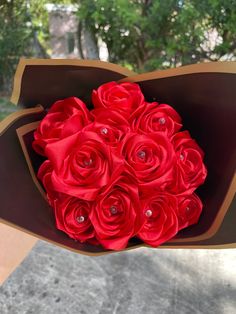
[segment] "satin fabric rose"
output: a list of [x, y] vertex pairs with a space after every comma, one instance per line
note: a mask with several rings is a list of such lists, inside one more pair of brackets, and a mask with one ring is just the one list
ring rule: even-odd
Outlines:
[[95, 199], [100, 189], [108, 184], [109, 184], [112, 175], [119, 175], [119, 173], [123, 168], [123, 160], [116, 156], [112, 151], [110, 146], [104, 144], [96, 133], [92, 132], [80, 132], [46, 146], [46, 154], [51, 162], [53, 167], [51, 179], [53, 187], [56, 191], [80, 198], [84, 200], [90, 201]]
[[172, 143], [175, 151], [176, 157], [176, 165], [173, 164], [174, 172], [174, 180], [172, 184], [167, 189], [171, 191], [178, 194], [183, 192], [187, 194], [191, 194], [194, 190], [204, 182], [207, 174], [206, 168], [203, 162], [204, 153], [194, 139], [192, 139], [188, 131], [184, 131], [175, 134], [172, 138]]
[[120, 154], [124, 157], [126, 161], [134, 171], [138, 181], [139, 186], [141, 189], [142, 193], [153, 192], [153, 191], [149, 189], [164, 189], [168, 182], [172, 182], [173, 178], [172, 173], [172, 167], [174, 156], [174, 151], [172, 145], [167, 137], [160, 133], [155, 133], [147, 135], [142, 135], [134, 133], [131, 133], [126, 135], [126, 136], [121, 143], [119, 148]]
[[54, 202], [55, 215], [56, 223], [56, 227], [67, 234], [70, 237], [81, 242], [87, 242], [93, 239], [95, 234], [93, 226], [91, 223], [89, 216], [91, 209], [91, 203], [77, 198], [68, 196], [62, 193], [59, 198]]
[[156, 247], [167, 241], [172, 238], [177, 234], [178, 230], [178, 218], [176, 212], [177, 206], [178, 204], [177, 199], [175, 196], [168, 194], [161, 194], [155, 193], [152, 197], [141, 202], [142, 209], [142, 213], [144, 224], [142, 228], [138, 234], [138, 237], [151, 246]]
[[108, 110], [103, 108], [99, 108], [92, 111], [91, 112], [94, 122], [90, 123], [89, 125], [85, 127], [85, 130], [90, 131], [96, 132], [106, 144], [116, 147], [118, 143], [122, 140], [126, 133], [130, 132], [130, 125], [126, 119], [118, 112], [115, 110]]
[[199, 218], [201, 214], [203, 205], [199, 197], [194, 193], [190, 195], [184, 195], [178, 196], [178, 211], [177, 209], [179, 225], [179, 230], [187, 227], [198, 222]]
[[169, 137], [170, 137], [175, 133], [180, 130], [182, 126], [180, 117], [178, 113], [170, 106], [166, 104], [158, 104], [157, 102], [149, 103], [145, 102], [144, 105], [138, 107], [132, 114], [129, 120], [132, 126], [132, 130], [139, 133], [146, 134], [156, 132], [162, 132]]
[[139, 200], [138, 188], [137, 183], [133, 176], [128, 172], [124, 172], [118, 177], [114, 176], [114, 181], [103, 190], [98, 196], [91, 212], [90, 217], [96, 232], [96, 237], [105, 249], [120, 250], [125, 248], [130, 238], [136, 234], [140, 229], [142, 225], [140, 205]]
[[49, 160], [45, 160], [41, 165], [38, 171], [37, 176], [42, 183], [44, 188], [46, 191], [47, 200], [48, 200], [50, 207], [51, 205], [54, 209], [54, 204], [55, 200], [59, 197], [59, 193], [54, 190], [51, 179], [53, 168], [52, 164]]
[[40, 154], [45, 156], [45, 148], [48, 143], [52, 143], [75, 133], [83, 129], [86, 125], [92, 121], [90, 113], [85, 104], [79, 99], [75, 97], [71, 97], [63, 100], [60, 100], [54, 103], [44, 118], [40, 123], [34, 134], [34, 141], [32, 145], [36, 152]]
[[113, 109], [121, 113], [126, 117], [129, 117], [131, 112], [138, 107], [144, 103], [144, 97], [138, 84], [125, 82], [126, 83], [122, 83], [110, 82], [102, 85], [96, 90], [93, 91], [92, 96], [92, 101], [95, 108]]

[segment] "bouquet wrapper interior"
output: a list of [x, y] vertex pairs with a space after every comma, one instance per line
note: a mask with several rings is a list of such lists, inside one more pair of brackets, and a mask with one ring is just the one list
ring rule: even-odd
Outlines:
[[[44, 190], [37, 178], [37, 171], [43, 159], [32, 150], [33, 133], [41, 119], [45, 116], [47, 108], [57, 100], [72, 96], [80, 97], [91, 108], [91, 91], [107, 81], [120, 81], [138, 82], [147, 101], [156, 101], [172, 105], [179, 112], [183, 119], [184, 129], [189, 129], [192, 137], [195, 138], [206, 154], [204, 161], [208, 169], [208, 176], [205, 182], [197, 191], [204, 205], [199, 222], [179, 232], [178, 236], [161, 246], [165, 248], [236, 248], [236, 201], [235, 197], [236, 183], [235, 169], [236, 161], [236, 62], [205, 63], [173, 69], [142, 74], [136, 74], [124, 68], [113, 64], [97, 61], [65, 60], [49, 60], [25, 59], [20, 61], [15, 76], [13, 93], [11, 100], [22, 109], [3, 120], [0, 125], [0, 221], [39, 238], [77, 252], [89, 255], [97, 255], [112, 252], [101, 247], [76, 242], [55, 227], [55, 220], [46, 199]], [[129, 242], [128, 249], [145, 246], [142, 242], [137, 239]]]

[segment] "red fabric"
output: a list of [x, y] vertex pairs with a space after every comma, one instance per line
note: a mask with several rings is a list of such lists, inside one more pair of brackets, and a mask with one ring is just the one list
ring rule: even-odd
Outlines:
[[95, 108], [113, 109], [119, 112], [124, 116], [128, 118], [134, 109], [138, 108], [139, 106], [143, 105], [144, 101], [144, 97], [138, 84], [132, 83], [124, 83], [118, 84], [115, 82], [110, 82], [102, 85], [96, 90], [93, 91], [92, 96], [92, 100]]
[[180, 131], [182, 124], [180, 116], [172, 107], [166, 104], [147, 103], [138, 85], [133, 83], [122, 83], [110, 82], [101, 86], [92, 93], [92, 100], [95, 108], [89, 112], [84, 103], [76, 97], [58, 101], [53, 105], [35, 132], [34, 149], [39, 153], [46, 156], [47, 160], [40, 167], [38, 175], [46, 190], [49, 203], [54, 210], [57, 228], [65, 232], [72, 238], [81, 242], [88, 242], [94, 245], [100, 244], [107, 249], [120, 250], [126, 247], [130, 238], [137, 236], [148, 244], [155, 247], [167, 241], [175, 236], [179, 230], [198, 222], [203, 206], [199, 198], [194, 192], [205, 180], [207, 171], [203, 161], [204, 153], [195, 141], [191, 137], [188, 131]]
[[207, 174], [207, 171], [203, 161], [204, 154], [202, 150], [198, 145], [195, 140], [192, 139], [188, 131], [179, 132], [174, 134], [171, 140], [173, 147], [175, 151], [176, 159], [175, 163], [173, 164], [174, 174], [174, 179], [168, 187], [167, 189], [175, 194], [184, 193], [192, 194], [194, 190], [204, 182]]
[[[178, 219], [176, 210], [177, 208], [177, 197], [169, 194], [161, 193], [156, 193], [155, 195], [142, 201], [143, 216], [145, 217], [145, 222], [142, 228], [138, 234], [141, 239], [148, 244], [155, 247], [175, 236], [178, 231]], [[147, 210], [152, 210], [152, 216], [148, 217], [146, 216]]]
[[[89, 214], [90, 214], [92, 203], [74, 197], [66, 196], [68, 195], [63, 195], [55, 202], [54, 207], [55, 211], [56, 223], [57, 228], [65, 232], [72, 238], [81, 242], [85, 242], [85, 241], [93, 239], [95, 234], [93, 226], [89, 218]], [[82, 216], [84, 217], [84, 220], [81, 224], [77, 219]]]
[[34, 134], [35, 139], [33, 143], [33, 147], [37, 153], [45, 156], [45, 148], [48, 143], [52, 143], [57, 141], [70, 135], [82, 130], [84, 126], [91, 122], [91, 117], [90, 113], [87, 109], [85, 104], [79, 99], [75, 97], [71, 97], [66, 99], [55, 102], [52, 106], [47, 114], [41, 122], [38, 127]]
[[180, 117], [178, 113], [170, 106], [166, 104], [159, 104], [156, 102], [151, 103], [146, 103], [142, 106], [140, 106], [134, 111], [129, 119], [133, 130], [134, 131], [139, 133], [148, 134], [155, 132], [163, 132], [166, 136], [170, 137], [171, 136], [178, 131], [179, 131], [182, 126]]
[[194, 193], [193, 194], [187, 195], [179, 195], [178, 198], [177, 217], [178, 215], [179, 230], [187, 227], [198, 222], [200, 215], [201, 214], [203, 205], [199, 197]]

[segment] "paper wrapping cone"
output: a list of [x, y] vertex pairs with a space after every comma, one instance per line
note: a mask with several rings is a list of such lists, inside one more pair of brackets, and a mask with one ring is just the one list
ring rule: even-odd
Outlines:
[[[236, 201], [235, 197], [236, 183], [235, 169], [236, 159], [236, 62], [207, 63], [188, 66], [138, 75], [116, 65], [99, 61], [59, 60], [33, 60], [21, 60], [16, 72], [12, 97], [14, 103], [25, 108], [2, 121], [0, 125], [0, 197], [1, 201], [0, 214], [0, 221], [42, 239], [83, 254], [92, 255], [106, 254], [112, 252], [101, 247], [76, 242], [55, 227], [55, 221], [51, 210], [45, 198], [45, 193], [36, 176], [37, 170], [42, 161], [41, 157], [32, 150], [33, 131], [46, 113], [44, 109], [50, 107], [54, 101], [71, 96], [76, 96], [82, 99], [91, 108], [91, 90], [106, 82], [114, 80], [138, 82], [147, 100], [171, 104], [179, 112], [183, 119], [184, 129], [188, 129], [205, 152], [205, 163], [208, 169], [208, 176], [206, 182], [196, 191], [203, 201], [204, 207], [199, 223], [182, 230], [177, 237], [162, 245], [161, 248], [223, 248], [236, 247]], [[146, 245], [136, 239], [132, 239], [129, 244], [128, 249]]]

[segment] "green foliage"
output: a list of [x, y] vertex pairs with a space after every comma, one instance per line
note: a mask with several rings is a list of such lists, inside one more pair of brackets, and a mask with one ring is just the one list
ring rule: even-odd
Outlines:
[[67, 4], [72, 1], [64, 0], [65, 1], [55, 0], [50, 1], [44, 0], [0, 0], [0, 91], [5, 91], [9, 92], [11, 88], [11, 82], [14, 75], [15, 69], [20, 57], [46, 57], [48, 48], [49, 36], [48, 17], [48, 13], [45, 6], [47, 2], [58, 4], [56, 3]]
[[101, 38], [107, 45], [109, 53], [109, 61], [121, 64], [139, 72], [161, 68], [171, 67], [208, 60], [227, 60], [236, 58], [236, 0], [98, 0], [0, 0], [0, 89], [10, 89], [9, 82], [13, 76], [17, 62], [21, 56], [38, 56], [45, 57], [50, 52], [49, 41], [48, 13], [45, 6], [46, 3], [63, 4], [79, 4], [78, 19], [86, 25], [97, 39]]
[[27, 7], [25, 1], [19, 0], [14, 2], [12, 1], [1, 1], [0, 4], [0, 89], [6, 88], [7, 90], [8, 86], [9, 80], [13, 75], [19, 56], [24, 55], [30, 55], [29, 43], [32, 33], [30, 26], [30, 21], [29, 16], [27, 13]]
[[74, 1], [70, 0], [28, 0], [29, 4], [29, 10], [31, 18], [32, 26], [32, 28], [35, 34], [36, 34], [39, 41], [45, 51], [46, 52], [50, 53], [49, 40], [50, 39], [49, 32], [49, 14], [46, 8], [46, 4], [53, 4], [58, 5], [56, 4], [68, 5], [72, 3]]
[[8, 115], [14, 112], [15, 111], [19, 110], [16, 106], [11, 103], [7, 98], [1, 97], [0, 98], [0, 121], [6, 117]]
[[[81, 0], [78, 14], [81, 19], [85, 19], [87, 23], [97, 37], [101, 37], [106, 43], [109, 51], [110, 61], [115, 62], [119, 62], [123, 64], [128, 62], [136, 71], [143, 71], [194, 63], [204, 60], [210, 60], [214, 61], [223, 58], [227, 59], [235, 57], [236, 45], [236, 0], [207, 0], [203, 1], [195, 0], [132, 0], [128, 1], [122, 0]], [[213, 38], [215, 33], [217, 39]]]

